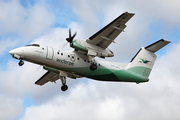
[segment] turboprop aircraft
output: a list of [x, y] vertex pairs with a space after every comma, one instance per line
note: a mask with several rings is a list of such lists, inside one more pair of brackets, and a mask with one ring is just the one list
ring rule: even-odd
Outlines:
[[108, 57], [112, 57], [114, 56], [113, 52], [107, 47], [112, 43], [115, 43], [115, 38], [126, 28], [126, 24], [128, 20], [132, 18], [135, 15], [132, 13], [125, 12], [103, 28], [93, 35], [86, 40], [75, 39], [76, 33], [72, 36], [71, 33], [71, 29], [69, 29], [69, 37], [65, 39], [69, 42], [71, 47], [74, 48], [74, 51], [64, 52], [58, 49], [55, 49], [51, 47], [38, 44], [32, 44], [21, 47], [14, 49], [9, 52], [13, 57], [19, 60], [19, 66], [23, 66], [24, 62], [23, 60], [37, 64], [42, 66], [47, 72], [40, 78], [34, 83], [38, 85], [43, 85], [48, 82], [54, 82], [59, 79], [61, 80], [62, 84], [61, 90], [65, 91], [69, 88], [66, 84], [66, 78], [68, 77], [74, 79], [84, 77], [96, 80], [102, 81], [125, 82], [131, 82], [140, 83], [149, 81], [149, 76], [155, 61], [156, 57], [154, 53], [169, 43], [169, 41], [162, 39], [146, 47], [142, 47], [132, 59], [129, 64], [104, 61], [98, 60], [94, 58], [97, 57], [104, 58]]

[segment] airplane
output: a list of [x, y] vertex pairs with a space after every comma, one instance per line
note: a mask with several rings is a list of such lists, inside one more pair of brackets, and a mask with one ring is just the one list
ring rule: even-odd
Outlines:
[[75, 37], [77, 33], [75, 33], [72, 37], [71, 33], [71, 29], [69, 29], [69, 37], [65, 39], [70, 43], [70, 46], [75, 49], [72, 51], [64, 52], [58, 49], [55, 49], [51, 47], [38, 44], [31, 44], [8, 51], [12, 56], [14, 58], [19, 60], [19, 66], [23, 66], [25, 60], [26, 61], [44, 66], [42, 68], [48, 71], [34, 83], [41, 86], [48, 82], [55, 82], [60, 79], [62, 83], [61, 90], [65, 91], [69, 88], [66, 84], [66, 78], [73, 78], [73, 79], [85, 77], [88, 78], [101, 81], [122, 82], [133, 82], [139, 84], [139, 83], [148, 82], [150, 73], [155, 62], [156, 58], [155, 52], [171, 42], [163, 39], [162, 39], [146, 47], [142, 47], [132, 59], [129, 64], [123, 63], [111, 62], [100, 60], [95, 59], [95, 57], [104, 58], [109, 57], [113, 57], [114, 53], [107, 47], [112, 43], [115, 43], [115, 38], [126, 28], [126, 24], [134, 15], [134, 13], [125, 12], [119, 16], [103, 28], [93, 35], [86, 40], [76, 39]]

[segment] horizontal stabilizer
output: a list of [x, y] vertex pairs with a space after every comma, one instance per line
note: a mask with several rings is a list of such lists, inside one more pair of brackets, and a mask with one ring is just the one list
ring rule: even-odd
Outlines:
[[150, 51], [154, 53], [163, 47], [170, 43], [171, 42], [163, 39], [160, 40], [146, 47], [145, 48], [145, 49]]

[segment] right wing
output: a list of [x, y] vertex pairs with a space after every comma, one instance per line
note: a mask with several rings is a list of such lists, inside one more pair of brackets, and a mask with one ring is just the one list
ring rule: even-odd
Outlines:
[[40, 85], [41, 85], [41, 86], [50, 81], [53, 82], [54, 82], [59, 79], [59, 77], [57, 73], [51, 72], [49, 71], [47, 72], [39, 79], [35, 82], [35, 84]]
[[93, 35], [88, 39], [85, 41], [88, 43], [99, 46], [103, 48], [107, 48], [113, 41], [114, 43], [115, 38], [125, 29], [126, 25], [125, 24], [135, 15], [132, 13], [125, 12], [103, 28]]

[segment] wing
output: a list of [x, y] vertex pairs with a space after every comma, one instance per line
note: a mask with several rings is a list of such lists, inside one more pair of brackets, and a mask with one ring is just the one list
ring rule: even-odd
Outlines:
[[124, 13], [118, 17], [106, 26], [92, 36], [88, 39], [85, 41], [91, 44], [99, 46], [103, 48], [107, 48], [113, 41], [114, 43], [114, 40], [126, 27], [125, 23], [135, 15], [132, 13], [124, 12], [126, 13]]
[[47, 72], [39, 79], [35, 82], [35, 84], [40, 85], [41, 85], [41, 86], [50, 81], [53, 82], [54, 82], [59, 79], [59, 77], [57, 73], [51, 72], [49, 71]]
[[[41, 86], [50, 81], [50, 82], [54, 82], [59, 79], [59, 77], [58, 73], [56, 73], [48, 71], [49, 72], [47, 72], [39, 79], [35, 82], [35, 84], [40, 85], [41, 85]], [[63, 76], [65, 75], [65, 77], [73, 78], [74, 79], [78, 78], [82, 78], [82, 76], [72, 73], [64, 72], [65, 71], [60, 71], [60, 75]]]

